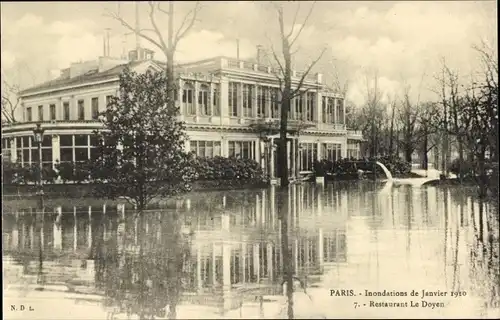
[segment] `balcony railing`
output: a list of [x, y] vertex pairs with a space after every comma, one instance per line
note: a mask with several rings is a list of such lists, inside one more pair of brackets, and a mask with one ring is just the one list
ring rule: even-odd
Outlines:
[[[228, 68], [250, 70], [254, 71], [256, 70], [263, 73], [272, 74], [280, 74], [281, 70], [278, 68], [269, 68], [263, 65], [256, 65], [256, 69], [254, 69], [255, 64], [247, 61], [239, 61], [235, 59], [227, 59], [227, 64]], [[310, 81], [317, 82], [318, 78], [316, 74], [308, 74], [305, 78], [305, 80]], [[305, 73], [296, 71], [291, 74], [295, 74], [294, 78], [300, 79], [303, 75]]]

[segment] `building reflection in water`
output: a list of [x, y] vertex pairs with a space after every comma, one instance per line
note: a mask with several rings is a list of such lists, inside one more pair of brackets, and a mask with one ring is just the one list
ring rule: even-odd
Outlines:
[[[253, 301], [257, 295], [282, 294], [282, 267], [280, 223], [277, 217], [277, 193], [282, 191], [273, 187], [265, 190], [198, 193], [162, 204], [162, 208], [147, 212], [141, 221], [128, 214], [131, 209], [122, 205], [115, 206], [103, 205], [98, 206], [46, 208], [42, 235], [36, 225], [35, 209], [29, 208], [3, 214], [4, 261], [10, 256], [23, 265], [25, 274], [37, 273], [38, 248], [43, 245], [44, 265], [47, 283], [64, 283], [72, 288], [84, 288], [106, 294], [108, 304], [129, 301], [129, 312], [139, 313], [151, 301], [172, 293], [164, 279], [173, 262], [182, 256], [182, 302], [213, 305], [225, 310], [238, 307], [244, 300]], [[367, 275], [356, 273], [356, 283], [368, 283], [376, 276], [378, 282], [385, 261], [406, 263], [424, 252], [413, 247], [434, 239], [438, 233], [443, 233], [443, 268], [447, 281], [458, 287], [463, 276], [471, 276], [485, 292], [484, 297], [498, 296], [499, 273], [493, 268], [498, 265], [498, 235], [492, 232], [498, 225], [490, 214], [494, 210], [465, 194], [460, 195], [445, 189], [400, 186], [382, 194], [378, 192], [380, 188], [369, 183], [347, 184], [338, 183], [325, 186], [293, 185], [288, 190], [289, 209], [288, 216], [293, 267], [296, 275], [310, 286], [330, 280], [339, 285], [348, 284], [355, 269], [370, 265]], [[405, 246], [407, 257], [393, 257], [386, 243]], [[427, 267], [425, 261], [433, 261], [434, 256], [420, 257], [422, 270]], [[155, 308], [165, 304], [164, 299], [148, 305]], [[407, 242], [398, 243], [399, 234], [403, 234]], [[171, 259], [172, 247], [176, 249], [176, 259]], [[177, 214], [181, 219], [176, 222], [172, 217]], [[474, 271], [482, 276], [473, 276]]]

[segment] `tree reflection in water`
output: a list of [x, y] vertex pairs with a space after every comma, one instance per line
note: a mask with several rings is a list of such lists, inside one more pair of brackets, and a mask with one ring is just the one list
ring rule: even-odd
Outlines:
[[106, 215], [99, 231], [99, 236], [94, 249], [95, 259], [95, 274], [96, 286], [103, 291], [105, 298], [104, 304], [111, 316], [115, 313], [125, 313], [129, 316], [136, 315], [143, 319], [153, 319], [157, 317], [165, 318], [168, 305], [170, 309], [169, 318], [175, 318], [175, 308], [179, 301], [183, 285], [190, 285], [182, 282], [185, 273], [190, 271], [186, 262], [190, 259], [190, 235], [182, 234], [174, 212], [148, 212], [138, 218], [130, 217], [116, 221], [110, 232], [105, 234], [104, 230], [109, 223], [114, 223]]

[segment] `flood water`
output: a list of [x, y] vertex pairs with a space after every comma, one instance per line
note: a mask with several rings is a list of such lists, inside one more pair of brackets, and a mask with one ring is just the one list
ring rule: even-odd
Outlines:
[[[22, 203], [10, 202], [9, 209], [3, 208], [4, 309], [6, 319], [24, 318], [28, 315], [10, 310], [10, 304], [30, 304], [36, 310], [29, 314], [29, 319], [68, 319], [68, 313], [86, 318], [104, 319], [112, 313], [125, 320], [127, 312], [133, 316], [164, 318], [168, 316], [162, 308], [169, 299], [178, 299], [177, 318], [267, 318], [286, 317], [283, 300], [280, 214], [287, 214], [289, 225], [289, 240], [295, 277], [305, 285], [307, 294], [296, 288], [295, 317], [356, 318], [445, 318], [450, 317], [498, 318], [500, 293], [498, 210], [491, 205], [477, 201], [474, 190], [456, 187], [444, 188], [405, 185], [384, 187], [384, 183], [360, 182], [317, 185], [293, 185], [283, 192], [274, 187], [260, 190], [194, 193], [160, 204], [161, 209], [149, 210], [141, 219], [134, 217], [132, 207], [101, 204], [72, 206], [70, 200], [52, 201], [42, 214]], [[43, 279], [44, 291], [37, 291], [39, 279]], [[431, 294], [422, 297], [422, 290]]]

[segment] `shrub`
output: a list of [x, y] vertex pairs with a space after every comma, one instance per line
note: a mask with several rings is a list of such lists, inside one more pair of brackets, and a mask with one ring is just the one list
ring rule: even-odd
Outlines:
[[264, 180], [264, 175], [262, 169], [256, 161], [249, 159], [240, 159], [232, 157], [228, 158], [218, 156], [211, 158], [196, 158], [196, 180], [204, 181], [207, 180], [248, 180], [246, 181], [255, 180]]
[[383, 157], [364, 159], [359, 159], [345, 158], [334, 161], [326, 160], [322, 160], [315, 163], [314, 169], [316, 176], [324, 176], [328, 174], [334, 174], [343, 177], [357, 177], [358, 170], [374, 172], [378, 175], [383, 175], [382, 169], [373, 163], [374, 161], [378, 161], [386, 166], [389, 171], [393, 174], [407, 174], [411, 172], [411, 164], [398, 157], [390, 156], [385, 156]]

